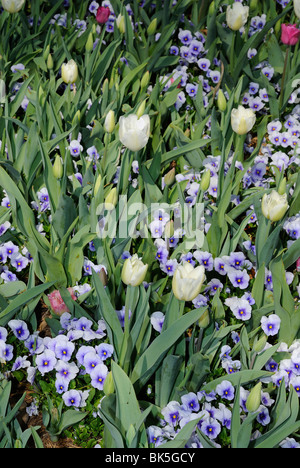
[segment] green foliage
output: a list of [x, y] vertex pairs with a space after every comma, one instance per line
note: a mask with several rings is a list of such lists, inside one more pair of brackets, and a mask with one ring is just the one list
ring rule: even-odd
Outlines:
[[20, 407], [24, 401], [25, 393], [13, 407], [11, 407], [10, 398], [12, 387], [12, 383], [5, 380], [0, 380], [0, 448], [27, 448], [30, 444], [30, 439], [32, 436], [36, 448], [44, 448], [41, 440], [37, 433], [38, 427], [32, 427], [23, 431], [17, 417], [16, 417]]
[[[29, 251], [33, 262], [13, 282], [4, 281], [1, 259], [0, 302], [0, 326], [7, 327], [12, 319], [25, 320], [36, 333], [41, 321], [41, 306], [52, 307], [48, 294], [57, 289], [72, 319], [88, 318], [95, 326], [100, 322], [106, 325], [107, 340], [114, 349], [103, 399], [99, 410], [100, 418], [92, 419], [98, 401], [87, 377], [84, 382], [91, 391], [85, 410], [66, 409], [61, 397], [55, 394], [53, 380], [42, 379], [38, 389], [43, 407], [43, 422], [54, 441], [65, 435], [74, 438], [82, 448], [91, 448], [97, 443], [106, 448], [150, 448], [148, 428], [155, 425], [170, 401], [181, 404], [183, 395], [213, 392], [224, 381], [230, 382], [235, 390], [230, 431], [223, 426], [218, 439], [223, 448], [277, 448], [281, 442], [299, 431], [299, 395], [292, 385], [276, 387], [267, 366], [273, 360], [278, 364], [291, 356], [287, 350], [299, 340], [299, 277], [296, 265], [299, 255], [299, 239], [289, 238], [286, 231], [286, 222], [300, 213], [300, 174], [291, 156], [297, 157], [299, 147], [289, 149], [290, 163], [280, 169], [268, 156], [264, 183], [252, 173], [254, 166], [268, 153], [270, 140], [269, 122], [281, 121], [295, 110], [290, 98], [300, 77], [299, 43], [294, 49], [284, 47], [280, 37], [280, 24], [297, 22], [292, 5], [282, 8], [276, 1], [249, 2], [250, 16], [242, 31], [234, 31], [225, 25], [227, 4], [218, 1], [169, 0], [144, 3], [110, 0], [115, 16], [123, 16], [124, 30], [115, 22], [111, 34], [89, 11], [90, 1], [72, 1], [67, 9], [61, 0], [27, 2], [19, 13], [13, 14], [3, 11], [0, 18], [0, 77], [7, 90], [0, 97], [0, 196], [9, 198], [9, 206], [0, 206], [0, 225], [9, 222], [11, 228], [1, 236], [1, 245], [10, 241]], [[206, 269], [206, 280], [201, 292], [207, 300], [200, 308], [192, 301], [179, 301], [172, 291], [172, 280], [156, 256], [158, 243], [148, 230], [154, 204], [166, 207], [172, 217], [181, 208], [187, 216], [184, 232], [172, 251], [168, 234], [164, 238], [170, 261], [181, 262], [185, 255], [199, 251], [208, 253], [212, 259], [227, 258], [234, 252], [246, 253], [248, 285], [245, 292], [216, 270]], [[0, 444], [1, 448], [26, 447], [31, 436], [36, 447], [43, 446], [35, 427], [22, 432], [16, 416], [25, 397], [10, 407], [11, 382], [0, 380]], [[255, 126], [245, 136], [234, 133], [231, 112], [242, 103], [251, 83], [256, 83], [269, 97], [262, 113], [257, 110]], [[270, 422], [265, 429], [258, 425], [258, 413], [243, 413], [240, 402], [242, 387], [251, 390], [259, 381], [266, 382], [266, 392], [276, 401], [270, 410]], [[149, 115], [150, 127], [147, 142], [139, 151], [132, 151], [120, 141], [120, 117], [137, 113]], [[195, 437], [206, 448], [214, 448], [214, 441], [201, 431], [201, 411], [195, 419], [182, 426], [173, 439], [161, 442], [164, 449], [183, 448]], [[138, 255], [148, 267], [145, 283], [134, 287], [122, 283], [123, 252]], [[189, 62], [169, 52], [172, 45], [182, 46], [178, 32], [187, 29], [196, 37], [205, 39], [205, 52]], [[263, 213], [262, 198], [282, 186], [285, 177], [288, 209], [280, 221], [272, 222]], [[251, 318], [243, 322], [232, 311], [227, 299], [241, 299], [244, 292], [252, 293]], [[198, 57], [219, 61], [220, 76], [216, 83], [198, 67]], [[261, 319], [276, 314], [281, 320], [278, 336], [267, 336], [261, 326]], [[73, 59], [79, 71], [76, 83], [64, 83], [61, 71], [62, 64]], [[227, 372], [221, 354], [224, 346], [232, 345], [233, 336], [238, 336], [229, 355], [240, 367]], [[52, 338], [60, 334], [60, 321], [54, 314], [46, 320]], [[198, 87], [192, 98], [182, 80], [185, 65], [188, 70], [187, 79]], [[117, 196], [115, 211], [108, 210], [105, 201], [113, 188]], [[252, 34], [250, 18], [263, 15], [265, 23]], [[159, 332], [153, 325], [153, 312], [161, 312], [165, 319]], [[115, 120], [112, 131], [106, 132], [105, 119], [111, 110]], [[215, 184], [205, 188], [204, 175], [208, 166]], [[271, 80], [261, 71], [266, 63], [275, 71]], [[272, 291], [265, 283], [267, 271], [272, 277]], [[61, 164], [61, 174], [53, 170], [55, 160]], [[76, 287], [76, 301], [67, 290]], [[16, 339], [10, 331], [9, 342], [16, 345]], [[216, 280], [221, 284], [213, 290], [210, 283]], [[46, 208], [40, 198], [41, 190], [45, 194]], [[24, 69], [12, 70], [16, 64], [24, 64]], [[191, 192], [196, 194], [192, 204], [188, 202]], [[252, 58], [248, 56], [252, 48], [258, 53]], [[252, 437], [256, 430], [261, 431], [259, 439]], [[21, 371], [14, 374], [20, 379], [26, 374]], [[75, 154], [72, 145], [75, 141], [79, 148]], [[123, 324], [117, 313], [124, 311]], [[209, 163], [217, 160], [216, 171]], [[287, 273], [293, 276], [292, 282], [287, 282]], [[77, 292], [87, 286], [83, 295]], [[2, 362], [11, 369], [11, 363]], [[224, 99], [220, 106], [221, 91]]]

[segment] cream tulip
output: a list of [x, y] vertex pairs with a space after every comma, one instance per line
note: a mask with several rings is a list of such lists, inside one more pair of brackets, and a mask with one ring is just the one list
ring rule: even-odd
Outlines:
[[4, 9], [10, 13], [15, 13], [20, 11], [23, 6], [25, 2], [25, 0], [2, 0], [2, 5]]
[[139, 286], [144, 280], [148, 269], [148, 265], [143, 263], [139, 258], [137, 254], [135, 254], [131, 257], [126, 259], [122, 271], [121, 278], [123, 282], [127, 285], [135, 286]]
[[294, 0], [294, 11], [296, 16], [300, 19], [300, 0]]
[[233, 30], [236, 31], [240, 30], [246, 23], [248, 19], [249, 13], [249, 7], [247, 6], [243, 6], [240, 2], [236, 2], [232, 5], [227, 7], [226, 15], [226, 19], [228, 27]]
[[254, 112], [249, 108], [245, 108], [240, 105], [237, 109], [233, 109], [231, 115], [231, 122], [232, 128], [234, 132], [240, 135], [244, 135], [251, 131], [256, 121], [256, 116]]
[[179, 265], [176, 270], [173, 276], [172, 287], [173, 292], [176, 298], [183, 301], [191, 301], [196, 298], [199, 294], [201, 290], [203, 283], [205, 279], [205, 269], [203, 265], [201, 265], [195, 268], [190, 263], [186, 262], [182, 265]]
[[149, 139], [150, 133], [150, 120], [149, 115], [144, 115], [139, 118], [136, 114], [131, 114], [126, 117], [122, 116], [119, 120], [119, 138], [122, 144], [126, 147], [132, 151], [137, 151], [145, 147]]
[[262, 211], [263, 215], [268, 219], [274, 222], [281, 220], [285, 214], [289, 207], [287, 200], [287, 195], [285, 194], [281, 195], [274, 190], [269, 194], [265, 194], [262, 199], [262, 205], [261, 203]]
[[71, 60], [66, 63], [62, 64], [61, 70], [61, 74], [63, 81], [67, 84], [71, 84], [75, 83], [78, 77], [78, 67], [76, 63], [72, 58]]

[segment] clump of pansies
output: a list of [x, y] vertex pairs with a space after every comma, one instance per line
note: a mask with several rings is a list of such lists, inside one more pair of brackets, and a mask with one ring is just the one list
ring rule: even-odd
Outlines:
[[[236, 389], [232, 383], [225, 377], [212, 391], [208, 392], [200, 389], [197, 393], [189, 392], [182, 395], [179, 400], [170, 401], [161, 411], [161, 417], [156, 425], [148, 426], [147, 431], [149, 444], [154, 447], [158, 447], [166, 442], [173, 440], [183, 427], [193, 420], [197, 421], [195, 429], [185, 447], [190, 448], [203, 448], [197, 429], [209, 439], [215, 448], [223, 448], [230, 443], [230, 433]], [[259, 400], [256, 411], [256, 423], [253, 430], [252, 439], [257, 439], [270, 429], [270, 424], [272, 420], [272, 411], [275, 406], [276, 397], [278, 389], [283, 381], [287, 389], [294, 388], [300, 398], [300, 344], [298, 339], [289, 348], [285, 343], [281, 344], [276, 353], [264, 366], [267, 371], [272, 372], [272, 376], [261, 379], [262, 386], [260, 390]], [[222, 368], [229, 374], [239, 372], [242, 366], [240, 361], [232, 359], [230, 355], [232, 350], [231, 346], [223, 345], [219, 356]], [[241, 423], [245, 418], [251, 409], [247, 403], [251, 390], [246, 386], [240, 386], [240, 399], [239, 403]], [[279, 448], [300, 448], [299, 442], [293, 438], [287, 437], [279, 443]], [[284, 353], [285, 359], [278, 359], [279, 353]], [[272, 345], [267, 343], [261, 353]], [[265, 329], [268, 334], [268, 325]], [[268, 321], [269, 325], [272, 319]]]
[[[93, 395], [98, 404], [103, 395], [103, 388], [105, 380], [109, 372], [109, 363], [113, 353], [113, 346], [109, 344], [105, 333], [106, 327], [104, 322], [100, 320], [96, 323], [86, 317], [72, 318], [70, 314], [66, 312], [60, 316], [60, 332], [56, 337], [46, 336], [42, 337], [39, 332], [30, 330], [30, 326], [23, 320], [16, 319], [10, 320], [7, 327], [0, 327], [0, 360], [2, 364], [2, 372], [7, 379], [17, 375], [19, 379], [23, 375], [36, 392], [36, 401], [43, 401], [43, 386], [47, 383], [49, 391], [61, 399], [66, 407], [80, 408], [85, 407], [91, 390], [94, 390]], [[35, 414], [38, 409], [34, 401], [28, 409], [30, 415]]]

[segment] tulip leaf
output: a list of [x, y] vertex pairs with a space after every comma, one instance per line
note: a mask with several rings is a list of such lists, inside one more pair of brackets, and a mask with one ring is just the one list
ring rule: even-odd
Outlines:
[[176, 341], [181, 338], [183, 333], [202, 316], [205, 310], [199, 309], [195, 309], [179, 318], [168, 328], [159, 335], [139, 358], [131, 374], [131, 380], [136, 388], [141, 388], [148, 380], [155, 371], [163, 359], [167, 352]]
[[0, 285], [0, 294], [4, 297], [9, 298], [18, 294], [26, 290], [26, 284], [22, 281], [14, 281], [4, 284]]
[[120, 422], [121, 426], [121, 432], [125, 434], [129, 429], [130, 425], [136, 425], [141, 415], [139, 404], [135, 394], [135, 391], [131, 381], [126, 374], [121, 368], [118, 364], [112, 361], [112, 374], [113, 376], [117, 399], [116, 404], [116, 413], [117, 417]]
[[103, 318], [107, 325], [108, 329], [108, 335], [111, 343], [114, 347], [117, 356], [119, 356], [123, 340], [123, 331], [115, 309], [112, 305], [109, 297], [97, 273], [93, 269], [92, 276], [98, 300], [100, 316], [99, 319]]
[[52, 224], [56, 232], [61, 240], [69, 228], [75, 220], [77, 216], [75, 203], [72, 198], [64, 194], [62, 194], [59, 199], [57, 208], [52, 218]]
[[242, 370], [242, 371], [222, 377], [216, 379], [204, 385], [202, 389], [203, 390], [208, 393], [216, 389], [217, 385], [219, 385], [223, 380], [227, 380], [231, 382], [233, 386], [237, 386], [240, 381], [240, 385], [244, 385], [262, 378], [269, 377], [272, 375], [272, 372], [258, 370]]
[[300, 238], [293, 242], [293, 243], [283, 255], [283, 260], [284, 266], [286, 270], [290, 267], [297, 261], [299, 257], [300, 247]]
[[10, 302], [8, 306], [0, 313], [0, 322], [1, 326], [5, 326], [16, 311], [29, 302], [29, 301], [43, 293], [45, 290], [49, 289], [53, 286], [54, 282], [49, 282], [37, 286], [26, 291], [20, 294], [14, 299]]

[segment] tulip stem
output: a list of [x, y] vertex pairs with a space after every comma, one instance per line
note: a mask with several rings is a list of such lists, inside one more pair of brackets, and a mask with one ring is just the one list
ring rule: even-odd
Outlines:
[[132, 307], [134, 298], [135, 290], [136, 287], [128, 285], [126, 293], [125, 307], [124, 328], [123, 342], [122, 343], [119, 361], [121, 367], [125, 370], [125, 366], [126, 366], [126, 370], [128, 370], [128, 362], [126, 365], [126, 356], [128, 348], [128, 341], [130, 332], [129, 328], [129, 324], [130, 320], [129, 314], [130, 310], [132, 313]]
[[283, 102], [284, 94], [284, 88], [288, 63], [290, 49], [289, 45], [286, 50], [286, 52], [284, 66], [282, 77], [281, 87], [280, 98], [279, 107], [279, 111], [282, 111]]
[[102, 164], [103, 176], [105, 175], [106, 169], [106, 161], [107, 157], [108, 147], [110, 140], [110, 134], [108, 133], [106, 133], [104, 139], [104, 143], [105, 143], [103, 156], [102, 160]]
[[233, 31], [231, 47], [230, 54], [230, 67], [231, 75], [234, 79], [234, 74], [235, 56], [235, 50], [236, 36], [237, 32], [235, 31]]
[[235, 151], [237, 154], [237, 161], [241, 162], [242, 164], [244, 161], [244, 145], [246, 137], [246, 135], [236, 135], [236, 140]]

